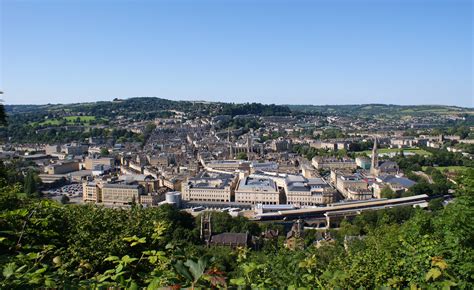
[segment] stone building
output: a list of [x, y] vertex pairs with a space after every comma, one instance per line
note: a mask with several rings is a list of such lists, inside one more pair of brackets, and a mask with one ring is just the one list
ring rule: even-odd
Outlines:
[[280, 192], [277, 187], [275, 182], [269, 178], [265, 178], [245, 177], [240, 180], [237, 187], [235, 191], [235, 201], [240, 203], [257, 204], [259, 203], [264, 204], [280, 204]]
[[316, 156], [312, 160], [312, 165], [317, 169], [327, 169], [331, 170], [336, 169], [350, 169], [352, 170], [357, 168], [357, 164], [356, 163], [353, 159], [347, 158], [341, 158], [343, 159]]
[[237, 182], [237, 177], [230, 174], [223, 174], [204, 171], [196, 177], [187, 179], [182, 185], [181, 189], [184, 200], [193, 201], [218, 202], [229, 202], [233, 200], [235, 187]]

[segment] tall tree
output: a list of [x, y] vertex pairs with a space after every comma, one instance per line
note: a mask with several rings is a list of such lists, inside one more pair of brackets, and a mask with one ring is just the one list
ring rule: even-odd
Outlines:
[[24, 190], [26, 194], [31, 195], [37, 192], [37, 185], [35, 179], [35, 173], [31, 170], [29, 170], [24, 180]]
[[108, 149], [104, 147], [100, 149], [100, 154], [102, 157], [109, 156], [109, 154], [110, 154]]
[[239, 152], [236, 157], [236, 159], [241, 160], [248, 160], [248, 157], [246, 153], [244, 152]]
[[382, 198], [395, 198], [399, 196], [387, 185], [382, 189], [380, 194]]
[[[7, 124], [7, 117], [4, 106], [3, 104], [0, 104], [0, 126], [6, 126]], [[3, 93], [1, 92], [0, 92], [1, 95]]]

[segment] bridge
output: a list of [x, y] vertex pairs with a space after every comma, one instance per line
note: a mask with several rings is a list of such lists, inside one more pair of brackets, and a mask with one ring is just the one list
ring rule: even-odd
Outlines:
[[338, 223], [344, 218], [358, 215], [365, 211], [377, 210], [402, 206], [416, 206], [425, 207], [430, 197], [426, 194], [414, 196], [390, 199], [378, 199], [362, 201], [348, 202], [337, 204], [333, 204], [323, 207], [298, 209], [266, 213], [258, 214], [254, 217], [254, 220], [261, 221], [279, 221], [277, 220], [289, 221], [299, 219], [305, 219], [308, 223], [317, 225], [319, 228], [322, 224], [324, 228], [337, 227]]

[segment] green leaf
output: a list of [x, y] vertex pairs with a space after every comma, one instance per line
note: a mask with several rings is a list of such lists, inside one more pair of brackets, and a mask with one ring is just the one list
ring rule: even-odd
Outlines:
[[244, 273], [248, 275], [248, 274], [252, 272], [258, 268], [258, 265], [256, 263], [252, 262], [250, 263], [249, 263], [242, 265], [242, 267], [244, 271]]
[[44, 281], [46, 287], [51, 288], [55, 288], [56, 286], [56, 284], [52, 279], [48, 278]]
[[116, 273], [120, 273], [123, 269], [123, 264], [121, 263], [116, 267], [115, 271]]
[[161, 284], [160, 282], [161, 282], [160, 278], [159, 277], [155, 277], [150, 283], [147, 287], [147, 290], [154, 290], [160, 288]]
[[245, 279], [242, 277], [234, 279], [230, 279], [230, 283], [234, 285], [241, 286], [245, 286], [246, 284]]
[[182, 276], [188, 281], [193, 281], [193, 277], [189, 270], [190, 269], [186, 266], [184, 264], [182, 261], [178, 261], [174, 266], [177, 272]]
[[37, 270], [33, 273], [38, 274], [44, 273], [47, 269], [47, 267], [42, 267], [44, 268], [41, 268]]
[[123, 279], [122, 275], [123, 275], [127, 272], [120, 272], [115, 275], [110, 278], [115, 281], [116, 280], [119, 278]]
[[106, 258], [105, 257], [104, 261], [115, 261], [120, 259], [116, 256], [110, 256]]
[[156, 250], [149, 250], [147, 251], [143, 251], [142, 253], [146, 255], [155, 255], [156, 254]]
[[114, 273], [115, 273], [115, 269], [109, 269], [105, 271], [104, 274], [105, 275], [110, 275]]
[[206, 261], [204, 257], [202, 257], [198, 260], [197, 264], [195, 261], [189, 259], [184, 263], [187, 267], [188, 265], [189, 270], [193, 276], [195, 282], [199, 280], [203, 274], [207, 265], [207, 259]]
[[122, 257], [121, 261], [125, 263], [125, 264], [129, 264], [134, 261], [139, 260], [136, 258], [132, 258], [128, 255], [126, 255]]
[[32, 253], [29, 253], [25, 256], [30, 260], [34, 260], [38, 258], [39, 254], [38, 253], [30, 252]]
[[6, 264], [4, 268], [3, 269], [3, 276], [8, 279], [14, 273], [16, 268], [17, 268], [16, 264], [14, 262]]
[[137, 245], [146, 243], [146, 237], [140, 238], [135, 235], [131, 237], [127, 237], [123, 238], [124, 241], [131, 242], [131, 245], [132, 247]]
[[159, 221], [161, 222], [156, 222], [154, 223], [155, 229], [154, 227], [154, 232], [152, 235], [152, 239], [155, 240], [160, 240], [164, 238], [164, 234], [168, 227], [166, 223], [163, 221]]
[[16, 271], [14, 272], [19, 273], [28, 267], [28, 265], [24, 265], [20, 266], [17, 270], [16, 268]]
[[130, 287], [128, 287], [128, 289], [133, 290], [137, 290], [139, 289], [138, 284], [134, 281], [132, 281], [130, 285]]
[[103, 276], [99, 279], [99, 283], [103, 282], [109, 278], [108, 274], [107, 276]]
[[440, 277], [442, 273], [441, 272], [439, 268], [431, 268], [425, 276], [425, 280], [427, 281], [431, 280], [435, 280], [439, 277]]

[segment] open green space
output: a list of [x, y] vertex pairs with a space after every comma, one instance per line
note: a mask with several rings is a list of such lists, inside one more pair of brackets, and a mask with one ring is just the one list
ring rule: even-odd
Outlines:
[[[461, 173], [467, 171], [469, 167], [465, 166], [440, 166], [436, 167], [433, 167], [443, 172], [446, 170], [452, 172], [457, 172]], [[422, 169], [424, 172], [427, 168], [427, 166], [423, 166]]]
[[96, 117], [94, 116], [69, 116], [67, 117], [63, 117], [69, 122], [74, 122], [79, 118], [80, 121], [83, 122], [88, 122], [96, 120]]
[[[392, 153], [394, 152], [399, 153], [402, 149], [403, 151], [404, 153], [409, 152], [421, 155], [432, 155], [431, 153], [423, 149], [417, 148], [407, 148], [401, 149], [397, 148], [380, 148], [382, 149], [378, 149], [378, 153], [381, 154], [388, 153]], [[368, 155], [369, 155], [373, 152], [370, 150], [369, 150], [362, 152]]]
[[[35, 127], [38, 126], [55, 126], [59, 125], [65, 121], [67, 125], [80, 124], [84, 125], [88, 125], [91, 123], [90, 122], [98, 120], [95, 116], [69, 116], [65, 117], [52, 119], [49, 119], [42, 122], [32, 122], [29, 124]], [[105, 120], [104, 118], [100, 118], [100, 120]]]

